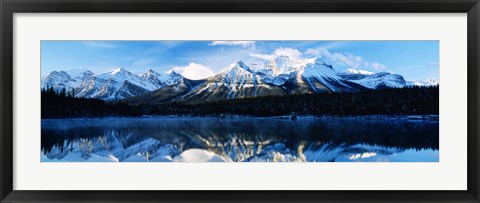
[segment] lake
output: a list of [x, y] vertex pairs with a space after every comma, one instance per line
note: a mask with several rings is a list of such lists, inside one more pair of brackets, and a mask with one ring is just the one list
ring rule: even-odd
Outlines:
[[41, 162], [210, 162], [439, 162], [439, 123], [438, 116], [403, 116], [391, 117], [369, 116], [339, 117], [321, 117], [317, 118], [301, 117], [295, 120], [284, 118], [231, 117], [226, 118], [210, 117], [177, 117], [173, 116], [130, 118], [63, 119], [41, 119]]

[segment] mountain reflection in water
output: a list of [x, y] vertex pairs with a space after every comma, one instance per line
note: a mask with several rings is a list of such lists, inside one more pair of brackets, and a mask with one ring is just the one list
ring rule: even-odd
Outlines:
[[115, 118], [93, 119], [60, 119], [42, 120], [41, 141], [41, 162], [109, 161], [132, 162], [150, 161], [155, 162], [198, 162], [215, 161], [238, 162], [330, 162], [363, 161], [438, 162], [439, 140], [439, 128], [438, 117], [421, 118], [417, 117], [355, 117], [337, 118], [333, 117], [315, 118], [300, 118], [296, 120], [269, 118], [250, 118], [246, 117], [232, 118], [197, 117], [156, 117], [152, 118]]

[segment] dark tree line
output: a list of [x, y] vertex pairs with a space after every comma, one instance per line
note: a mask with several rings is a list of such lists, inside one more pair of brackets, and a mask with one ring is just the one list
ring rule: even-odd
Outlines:
[[131, 116], [141, 116], [137, 108], [134, 108], [127, 104], [122, 102], [107, 102], [98, 99], [84, 98], [77, 98], [73, 96], [73, 90], [67, 92], [65, 88], [58, 92], [57, 92], [51, 87], [41, 89], [41, 118], [63, 118], [86, 117], [98, 117]]
[[177, 104], [166, 104], [157, 107], [155, 114], [175, 114], [202, 115], [220, 115], [225, 114], [259, 116], [276, 116], [296, 114], [297, 115], [414, 115], [439, 114], [439, 86], [432, 87], [417, 87], [395, 88], [388, 88], [376, 90], [370, 90], [354, 93], [332, 93], [310, 94], [283, 96], [272, 96], [222, 101], [197, 105]]
[[42, 118], [94, 117], [119, 116], [164, 115], [182, 115], [205, 116], [238, 115], [261, 116], [302, 115], [407, 115], [439, 114], [439, 86], [428, 87], [389, 88], [377, 90], [368, 90], [355, 93], [332, 93], [310, 94], [283, 96], [270, 96], [253, 98], [229, 100], [193, 105], [181, 103], [168, 103], [155, 106], [140, 105], [134, 106], [121, 102], [107, 102], [97, 99], [75, 98], [72, 92], [63, 91], [55, 92], [52, 88], [42, 89]]

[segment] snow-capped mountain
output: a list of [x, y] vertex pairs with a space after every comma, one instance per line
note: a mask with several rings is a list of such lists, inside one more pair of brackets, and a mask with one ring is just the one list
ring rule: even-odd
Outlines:
[[57, 90], [59, 90], [63, 88], [68, 89], [74, 88], [74, 87], [78, 85], [80, 81], [78, 81], [72, 78], [69, 74], [64, 71], [53, 71], [48, 75], [41, 78], [42, 82], [41, 87], [44, 88], [48, 85], [53, 88]]
[[113, 130], [109, 129], [101, 132], [96, 136], [81, 138], [77, 137], [72, 139], [55, 138], [58, 143], [51, 145], [42, 146], [41, 162], [63, 161], [76, 162], [196, 162], [309, 162], [357, 161], [380, 158], [387, 156], [404, 152], [408, 148], [400, 147], [390, 147], [378, 145], [325, 142], [315, 142], [308, 140], [293, 144], [287, 144], [284, 137], [250, 137], [249, 135], [235, 134], [226, 138], [220, 137], [216, 134], [203, 134], [196, 131], [192, 132], [187, 131], [182, 134], [175, 132], [168, 132], [164, 134], [155, 133], [151, 136], [140, 136], [138, 132], [125, 130]]
[[185, 79], [181, 80], [175, 84], [167, 86], [147, 94], [138, 97], [128, 98], [129, 102], [136, 103], [148, 103], [152, 104], [170, 101], [179, 101], [193, 103], [208, 102], [229, 99], [244, 98], [260, 96], [275, 95], [284, 95], [285, 91], [279, 86], [273, 85], [263, 82], [262, 77], [246, 65], [241, 60], [228, 66], [221, 71], [219, 73], [204, 80], [193, 80]]
[[83, 80], [93, 75], [93, 73], [87, 70], [72, 70], [70, 71], [53, 71], [48, 75], [44, 77], [41, 78], [41, 87], [44, 88], [48, 85], [48, 86], [52, 87], [56, 90], [60, 90], [64, 88], [67, 90], [69, 90], [76, 87], [80, 85]]
[[429, 78], [431, 79], [427, 79], [422, 81], [409, 81], [406, 83], [410, 86], [414, 86], [412, 85], [419, 86], [432, 86], [439, 85], [439, 81], [438, 78]]
[[260, 96], [275, 95], [281, 94], [283, 91], [280, 87], [268, 84], [263, 82], [261, 76], [257, 74], [241, 61], [235, 63], [228, 66], [214, 76], [207, 78], [208, 80], [182, 97], [185, 99], [191, 101], [197, 100], [210, 101], [228, 99], [243, 98]]
[[260, 75], [263, 82], [274, 85], [281, 86], [291, 94], [302, 93], [338, 92], [346, 92], [357, 91], [362, 88], [355, 84], [349, 82], [338, 76], [337, 72], [332, 68], [334, 67], [317, 58], [313, 58], [302, 60], [295, 60], [291, 59], [287, 56], [279, 56], [268, 64], [263, 64], [261, 63], [255, 64], [256, 73]]
[[198, 88], [198, 86], [204, 84], [206, 80], [191, 80], [183, 77], [173, 84], [165, 86], [161, 88], [151, 92], [138, 96], [127, 98], [127, 101], [131, 104], [157, 104], [174, 101], [182, 100], [182, 97], [190, 92], [194, 89]]
[[312, 59], [299, 64], [295, 71], [290, 73], [290, 77], [286, 82], [284, 86], [291, 93], [297, 94], [300, 93], [311, 93], [334, 92], [356, 92], [365, 88], [361, 86], [344, 79], [338, 75], [331, 65], [326, 64], [325, 62], [320, 59]]
[[[173, 71], [172, 71], [166, 74], [161, 74], [152, 70], [151, 68], [144, 73], [140, 75], [141, 77], [146, 79], [149, 82], [157, 86], [162, 86], [170, 85], [175, 83], [182, 78], [184, 77], [177, 73]], [[155, 86], [154, 89], [157, 89]]]
[[196, 103], [263, 96], [281, 96], [295, 94], [309, 94], [329, 92], [355, 92], [366, 89], [376, 89], [392, 87], [398, 88], [415, 85], [421, 86], [438, 84], [438, 80], [415, 82], [407, 82], [401, 75], [384, 72], [375, 73], [351, 69], [341, 72], [335, 71], [333, 66], [318, 58], [313, 58], [302, 60], [293, 60], [286, 56], [280, 56], [266, 63], [262, 62], [254, 63], [250, 66], [241, 61], [229, 65], [215, 75], [202, 80], [190, 80], [174, 72], [161, 74], [150, 69], [139, 75], [134, 74], [123, 68], [119, 68], [106, 73], [96, 75], [87, 70], [65, 71], [54, 71], [42, 78], [42, 88], [51, 87], [57, 90], [64, 88], [70, 92], [72, 88], [76, 97], [93, 98], [108, 100], [116, 100], [128, 98], [130, 102], [141, 104], [144, 103], [155, 104], [175, 101], [179, 102]]
[[85, 80], [84, 79], [94, 75], [94, 73], [86, 69], [74, 69], [76, 70], [72, 70], [66, 71], [73, 79], [81, 81], [81, 80]]
[[351, 69], [344, 72], [337, 74], [343, 78], [350, 81], [371, 89], [378, 89], [392, 87], [402, 88], [408, 85], [403, 76], [386, 72], [373, 73], [364, 71], [356, 71]]
[[[344, 79], [337, 74], [332, 66], [319, 59], [312, 59], [295, 62], [284, 57], [281, 66], [277, 66], [278, 61], [274, 61], [270, 64], [257, 64], [254, 70], [241, 61], [231, 64], [215, 75], [200, 81], [184, 80], [185, 86], [170, 85], [138, 97], [128, 98], [129, 102], [136, 103], [144, 103], [155, 104], [174, 101], [192, 103], [198, 103], [232, 99], [257, 97], [262, 96], [282, 96], [292, 94], [318, 93], [325, 92], [355, 92], [366, 88], [360, 85]], [[173, 89], [180, 89], [175, 96]]]
[[79, 71], [54, 71], [42, 78], [41, 85], [42, 88], [51, 87], [58, 91], [64, 88], [68, 91], [74, 90], [75, 97], [91, 98], [95, 98], [107, 100], [111, 100], [122, 99], [147, 93], [165, 86], [173, 84], [182, 78], [182, 76], [173, 72], [169, 74], [160, 74], [150, 69], [146, 72], [140, 75], [136, 75], [123, 68], [118, 68], [110, 72], [96, 75], [87, 70]]

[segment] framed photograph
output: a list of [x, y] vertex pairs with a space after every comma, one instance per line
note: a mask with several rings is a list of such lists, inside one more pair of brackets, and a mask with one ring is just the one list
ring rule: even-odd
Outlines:
[[399, 202], [441, 201], [479, 202], [478, 80], [479, 76], [479, 0], [387, 1], [258, 1], [130, 1], [65, 1], [61, 0], [17, 1], [0, 1], [1, 19], [1, 157], [1, 202], [60, 202], [69, 201], [92, 202], [303, 202]]

